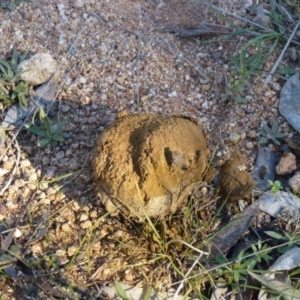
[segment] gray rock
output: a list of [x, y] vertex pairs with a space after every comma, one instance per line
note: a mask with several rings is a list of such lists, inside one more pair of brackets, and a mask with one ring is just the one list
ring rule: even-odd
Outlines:
[[59, 160], [63, 158], [64, 158], [64, 154], [65, 156], [64, 151], [60, 151], [56, 154], [56, 158]]
[[35, 86], [43, 83], [50, 79], [50, 78], [55, 72], [57, 68], [58, 64], [49, 53], [38, 53], [26, 60], [25, 60], [19, 65], [18, 70], [23, 72], [21, 75], [22, 80], [30, 82], [31, 85]]
[[286, 120], [296, 131], [300, 132], [300, 85], [299, 74], [297, 73], [288, 80], [284, 86], [281, 91], [281, 95], [279, 105], [279, 110], [282, 116], [284, 116]]
[[13, 125], [18, 127], [22, 125], [24, 119], [30, 115], [35, 112], [39, 105], [31, 100], [29, 100], [27, 106], [21, 106], [17, 103], [12, 106], [8, 111], [1, 125], [5, 128]]
[[63, 111], [64, 113], [69, 111], [71, 107], [68, 105], [61, 105], [60, 110], [61, 108], [62, 113]]
[[276, 217], [283, 212], [288, 213], [292, 216], [295, 211], [298, 212], [300, 205], [300, 199], [291, 193], [280, 191], [278, 192], [274, 193], [271, 192], [262, 194], [259, 198], [260, 202], [260, 206], [259, 209], [267, 213], [273, 217]]
[[268, 180], [274, 181], [276, 174], [275, 170], [277, 162], [277, 160], [275, 156], [275, 153], [271, 150], [270, 146], [265, 148], [259, 148], [257, 157], [253, 174], [253, 178], [254, 180], [257, 184], [255, 188], [255, 190], [261, 191], [261, 192], [265, 191], [270, 188], [270, 183], [269, 185]]
[[55, 100], [55, 95], [57, 84], [54, 82], [50, 82], [44, 84], [37, 89], [36, 89], [34, 93], [33, 98], [36, 102], [41, 103], [47, 105], [52, 105]]

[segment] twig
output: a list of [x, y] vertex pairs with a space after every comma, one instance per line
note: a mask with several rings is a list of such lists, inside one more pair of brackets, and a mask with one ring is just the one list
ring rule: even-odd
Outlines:
[[180, 284], [176, 290], [176, 291], [173, 297], [173, 300], [176, 300], [178, 295], [180, 291], [183, 287], [184, 281], [185, 283], [184, 279], [187, 278], [187, 277], [192, 271], [195, 267], [203, 255], [203, 253], [199, 254], [197, 258], [194, 262], [190, 268], [184, 276], [184, 278], [180, 283]]
[[14, 168], [10, 177], [7, 181], [5, 185], [5, 186], [1, 189], [0, 194], [1, 197], [10, 185], [12, 180], [13, 179], [16, 172], [18, 168], [20, 160], [20, 150], [17, 139], [16, 141], [15, 139], [14, 143], [17, 150], [17, 156], [15, 160], [15, 164]]
[[190, 60], [185, 57], [183, 57], [181, 53], [176, 53], [170, 49], [162, 45], [147, 38], [136, 32], [126, 28], [121, 25], [114, 22], [100, 15], [97, 15], [93, 13], [91, 13], [93, 16], [99, 19], [118, 27], [127, 32], [134, 35], [144, 41], [152, 45], [159, 47], [164, 50], [172, 54], [175, 58], [179, 58], [179, 57], [185, 61], [191, 66], [201, 75], [207, 80], [209, 80], [209, 77], [205, 74]]
[[242, 17], [223, 9], [206, 2], [207, 1], [202, 1], [200, 2], [216, 10], [226, 14], [243, 21], [260, 28], [270, 33], [273, 32], [272, 30], [259, 24], [247, 19]]
[[285, 46], [282, 50], [277, 60], [268, 76], [266, 78], [264, 82], [263, 87], [264, 87], [268, 84], [272, 77], [272, 76], [277, 68], [280, 62], [290, 43], [297, 31], [300, 24], [300, 22], [299, 20], [295, 27], [288, 40], [285, 45]]

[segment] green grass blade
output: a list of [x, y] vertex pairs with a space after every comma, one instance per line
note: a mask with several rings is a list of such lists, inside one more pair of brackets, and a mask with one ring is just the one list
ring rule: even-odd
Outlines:
[[41, 139], [38, 143], [38, 147], [43, 148], [45, 147], [50, 143], [51, 139], [49, 138], [45, 138]]
[[49, 136], [42, 130], [38, 127], [34, 125], [25, 125], [26, 130], [27, 129], [33, 133], [45, 138]]
[[120, 283], [121, 282], [116, 281], [114, 282], [115, 288], [119, 296], [124, 300], [130, 300], [129, 296], [127, 294]]
[[67, 118], [64, 119], [59, 125], [55, 131], [56, 134], [62, 133], [60, 132], [62, 131], [69, 120], [68, 116]]

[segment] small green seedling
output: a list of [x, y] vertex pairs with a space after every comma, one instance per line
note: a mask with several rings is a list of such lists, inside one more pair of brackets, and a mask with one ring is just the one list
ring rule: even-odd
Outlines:
[[273, 124], [271, 128], [266, 124], [263, 127], [260, 132], [261, 137], [262, 136], [259, 141], [260, 144], [266, 144], [272, 142], [277, 145], [280, 145], [280, 141], [278, 139], [284, 138], [287, 135], [283, 133], [277, 131], [279, 126], [279, 123], [277, 119]]
[[270, 180], [268, 180], [268, 182], [271, 186], [271, 190], [274, 194], [275, 193], [283, 189], [281, 182], [279, 180], [275, 180], [274, 182]]
[[30, 50], [27, 50], [23, 55], [19, 55], [17, 51], [14, 48], [12, 58], [8, 61], [4, 59], [0, 59], [0, 101], [2, 101], [6, 104], [11, 106], [14, 102], [18, 101], [21, 106], [26, 106], [27, 104], [28, 98], [30, 94], [29, 91], [29, 83], [22, 81], [20, 75], [25, 71], [19, 71], [18, 67], [21, 62], [25, 60]]
[[42, 138], [38, 141], [38, 147], [43, 148], [44, 148], [49, 144], [53, 145], [51, 146], [56, 146], [58, 142], [59, 142], [63, 141], [63, 137], [61, 135], [62, 131], [63, 131], [65, 126], [68, 121], [68, 118], [66, 118], [59, 124], [58, 124], [56, 119], [53, 120], [52, 124], [51, 124], [49, 119], [45, 112], [44, 112], [43, 108], [39, 108], [39, 117], [41, 124], [41, 126], [34, 125], [34, 119], [36, 114], [34, 114], [33, 119], [32, 125], [25, 125], [26, 128], [30, 131], [36, 134]]

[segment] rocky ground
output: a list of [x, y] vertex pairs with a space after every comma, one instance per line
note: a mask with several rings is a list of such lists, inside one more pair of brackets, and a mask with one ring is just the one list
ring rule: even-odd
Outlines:
[[[9, 171], [0, 181], [3, 187], [12, 173], [12, 180], [0, 198], [0, 219], [3, 224], [12, 224], [20, 231], [16, 238], [23, 257], [30, 258], [37, 266], [37, 288], [30, 290], [26, 282], [36, 275], [29, 272], [22, 279], [15, 275], [0, 281], [0, 294], [6, 299], [50, 299], [48, 295], [57, 296], [43, 280], [43, 275], [50, 274], [53, 285], [74, 286], [83, 299], [96, 299], [101, 284], [110, 283], [117, 279], [132, 285], [138, 285], [145, 279], [159, 289], [167, 289], [176, 276], [170, 273], [167, 264], [149, 263], [158, 247], [149, 241], [144, 227], [131, 221], [127, 216], [107, 217], [95, 190], [91, 160], [91, 155], [95, 147], [97, 135], [115, 120], [117, 113], [125, 109], [131, 113], [152, 112], [163, 114], [182, 114], [195, 118], [205, 132], [211, 153], [216, 149], [214, 165], [218, 166], [227, 158], [234, 146], [233, 140], [238, 139], [237, 147], [243, 155], [247, 170], [252, 171], [257, 152], [260, 127], [265, 122], [280, 121], [280, 130], [292, 136], [293, 131], [278, 113], [279, 92], [284, 81], [274, 77], [269, 85], [263, 87], [264, 75], [251, 77], [245, 88], [244, 95], [247, 103], [221, 102], [231, 67], [230, 56], [239, 51], [239, 46], [245, 36], [236, 36], [222, 42], [201, 44], [190, 38], [178, 36], [165, 30], [172, 28], [192, 28], [206, 23], [225, 25], [207, 6], [197, 1], [172, 0], [168, 1], [120, 0], [111, 1], [83, 0], [66, 0], [40, 1], [23, 1], [15, 10], [0, 10], [0, 57], [7, 57], [14, 45], [20, 53], [29, 48], [31, 54], [49, 52], [59, 64], [57, 81], [56, 100], [52, 110], [61, 120], [68, 115], [69, 121], [65, 128], [64, 139], [58, 146], [39, 149], [36, 144], [37, 137], [28, 131], [21, 131], [14, 143], [15, 130], [8, 131], [5, 145], [1, 148], [2, 168]], [[216, 1], [215, 6], [243, 15], [248, 1]], [[199, 188], [198, 195], [204, 203], [213, 200], [214, 187]], [[168, 228], [167, 237], [185, 239], [178, 229], [181, 220], [174, 220], [172, 229]], [[271, 70], [280, 50], [263, 65], [265, 73]], [[20, 262], [17, 269], [26, 274], [26, 268]], [[206, 212], [201, 212], [202, 219], [209, 218]], [[133, 245], [140, 249], [129, 250]], [[59, 176], [66, 177], [58, 181]], [[25, 298], [20, 297], [20, 290]], [[200, 40], [207, 37], [201, 35]]]

